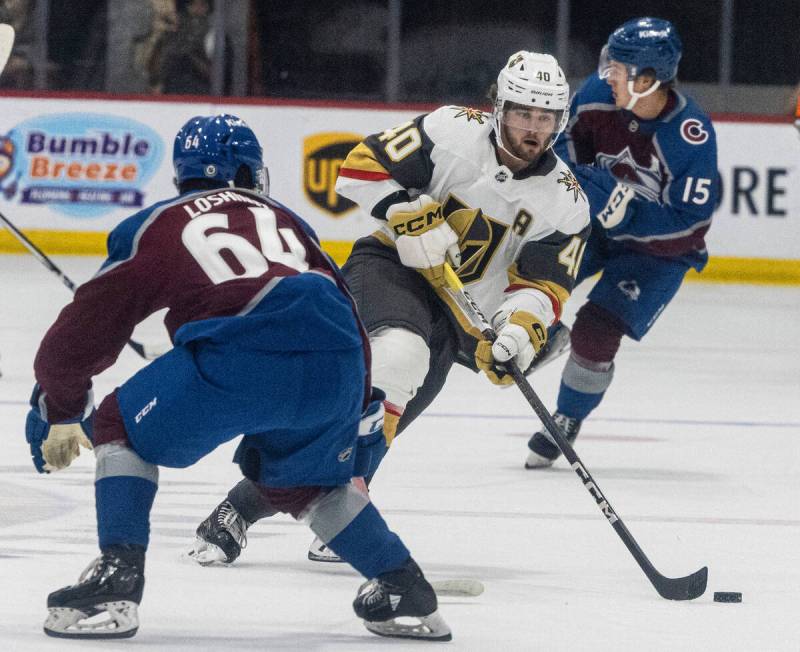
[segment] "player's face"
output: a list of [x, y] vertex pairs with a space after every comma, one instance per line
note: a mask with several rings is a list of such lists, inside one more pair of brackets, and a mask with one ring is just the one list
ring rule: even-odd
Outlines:
[[521, 105], [514, 105], [503, 112], [502, 122], [505, 145], [516, 157], [529, 162], [535, 161], [547, 148], [557, 127], [558, 118], [555, 112]]
[[[605, 80], [611, 87], [616, 107], [625, 108], [628, 104], [632, 97], [628, 87], [628, 83], [631, 78], [629, 71], [625, 65], [615, 61], [611, 61], [608, 66]], [[645, 93], [653, 83], [653, 78], [645, 73], [636, 77], [633, 84], [634, 93]]]
[[626, 107], [631, 98], [628, 88], [628, 71], [625, 65], [616, 61], [612, 61], [608, 66], [605, 80], [611, 87], [615, 101], [615, 105], [622, 108]]

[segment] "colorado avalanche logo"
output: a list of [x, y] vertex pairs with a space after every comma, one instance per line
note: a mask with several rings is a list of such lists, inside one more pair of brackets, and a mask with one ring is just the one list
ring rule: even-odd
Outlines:
[[627, 145], [623, 150], [616, 154], [608, 154], [600, 152], [596, 155], [595, 162], [597, 166], [609, 170], [616, 179], [623, 181], [628, 185], [634, 188], [637, 193], [650, 201], [659, 201], [665, 176], [665, 171], [660, 161], [651, 151], [641, 155], [646, 159], [649, 155], [649, 165], [640, 165]]
[[702, 122], [696, 119], [691, 118], [683, 121], [680, 127], [680, 132], [683, 139], [687, 142], [693, 145], [698, 145], [706, 142], [709, 138], [709, 134], [704, 128]]
[[641, 291], [636, 281], [634, 280], [622, 280], [617, 285], [618, 289], [625, 295], [628, 300], [633, 301], [637, 301], [641, 295]]

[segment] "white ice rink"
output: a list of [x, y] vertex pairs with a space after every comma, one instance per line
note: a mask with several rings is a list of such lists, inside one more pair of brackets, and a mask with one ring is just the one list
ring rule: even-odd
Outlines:
[[[444, 649], [507, 652], [519, 650], [666, 651], [800, 651], [800, 288], [687, 284], [641, 345], [625, 340], [618, 358], [616, 378], [603, 404], [585, 425], [576, 450], [657, 569], [674, 577], [709, 566], [708, 592], [691, 603], [661, 600], [565, 462], [546, 472], [523, 470], [527, 439], [539, 423], [517, 389], [498, 390], [484, 379], [457, 367], [437, 402], [397, 440], [373, 486], [372, 497], [391, 525], [403, 538], [430, 579], [477, 578], [487, 591], [478, 598], [441, 598], [440, 609], [455, 637]], [[140, 631], [133, 640], [91, 643], [50, 639], [42, 633], [47, 592], [73, 582], [96, 554], [92, 455], [85, 452], [70, 469], [47, 477], [34, 473], [24, 436], [24, 422], [33, 379], [31, 365], [40, 338], [70, 295], [32, 256], [0, 256], [0, 390], [0, 650], [419, 650], [437, 644], [380, 639], [365, 631], [349, 606], [361, 580], [347, 568], [306, 561], [310, 532], [284, 515], [253, 526], [242, 558], [231, 568], [200, 568], [180, 559], [196, 527], [238, 478], [230, 443], [188, 470], [164, 470], [154, 508]], [[96, 394], [102, 396], [143, 363], [127, 349], [116, 365], [96, 380]], [[534, 386], [552, 408], [561, 367], [560, 361], [533, 377]], [[76, 282], [88, 279], [100, 259], [56, 258]], [[161, 326], [147, 323], [135, 336], [152, 343], [166, 338]], [[713, 603], [713, 591], [742, 591], [742, 604]], [[570, 303], [568, 324], [588, 289], [582, 286]]]

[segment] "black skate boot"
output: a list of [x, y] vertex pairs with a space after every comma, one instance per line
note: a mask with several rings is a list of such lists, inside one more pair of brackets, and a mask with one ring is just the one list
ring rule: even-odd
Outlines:
[[139, 626], [137, 610], [141, 601], [144, 585], [144, 547], [134, 545], [113, 545], [107, 547], [80, 576], [77, 584], [60, 589], [50, 594], [47, 601], [49, 614], [44, 625], [44, 632], [52, 637], [95, 639], [129, 638], [135, 635]]
[[[353, 605], [356, 615], [364, 620], [366, 628], [370, 631], [381, 636], [422, 639], [437, 641], [450, 641], [452, 637], [450, 629], [438, 612], [437, 598], [433, 588], [413, 559], [409, 558], [403, 567], [395, 571], [384, 573], [362, 584]], [[415, 624], [398, 623], [395, 619], [402, 617], [416, 618], [419, 622]]]
[[[546, 428], [542, 428], [542, 430], [534, 434], [528, 442], [529, 454], [524, 467], [530, 469], [550, 467], [561, 453]], [[581, 420], [575, 419], [556, 411], [552, 415], [555, 422], [570, 444], [574, 443], [578, 435], [582, 422]]]
[[243, 517], [229, 501], [225, 500], [198, 526], [193, 549], [189, 551], [188, 556], [202, 565], [209, 565], [215, 563], [223, 563], [230, 564], [240, 555], [241, 551], [247, 544], [246, 532], [251, 524]]

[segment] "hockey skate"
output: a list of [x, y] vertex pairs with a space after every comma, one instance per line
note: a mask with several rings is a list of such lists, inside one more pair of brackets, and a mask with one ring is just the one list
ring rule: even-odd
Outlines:
[[[448, 641], [452, 639], [451, 630], [439, 613], [436, 593], [413, 559], [409, 558], [403, 567], [398, 570], [385, 573], [362, 584], [353, 605], [356, 615], [364, 620], [366, 628], [377, 635], [389, 637], [422, 639], [436, 641]], [[399, 622], [400, 618], [411, 620], [411, 623]]]
[[315, 537], [308, 550], [308, 559], [312, 561], [334, 563], [343, 563], [343, 560], [318, 537]]
[[[530, 469], [550, 467], [561, 453], [547, 429], [543, 428], [534, 434], [528, 442], [529, 454], [524, 467]], [[570, 444], [574, 443], [578, 435], [582, 421], [567, 416], [557, 411], [552, 414], [554, 421]]]
[[193, 547], [188, 553], [188, 557], [201, 565], [210, 565], [216, 563], [230, 564], [238, 558], [242, 550], [247, 544], [246, 532], [251, 524], [243, 517], [229, 501], [225, 500], [213, 510], [211, 514], [198, 526]]
[[144, 585], [144, 548], [139, 546], [111, 545], [84, 570], [76, 584], [62, 588], [50, 594], [47, 601], [49, 614], [44, 624], [44, 632], [50, 636], [64, 638], [100, 639], [127, 638], [135, 635], [139, 626], [137, 609], [141, 601]]

